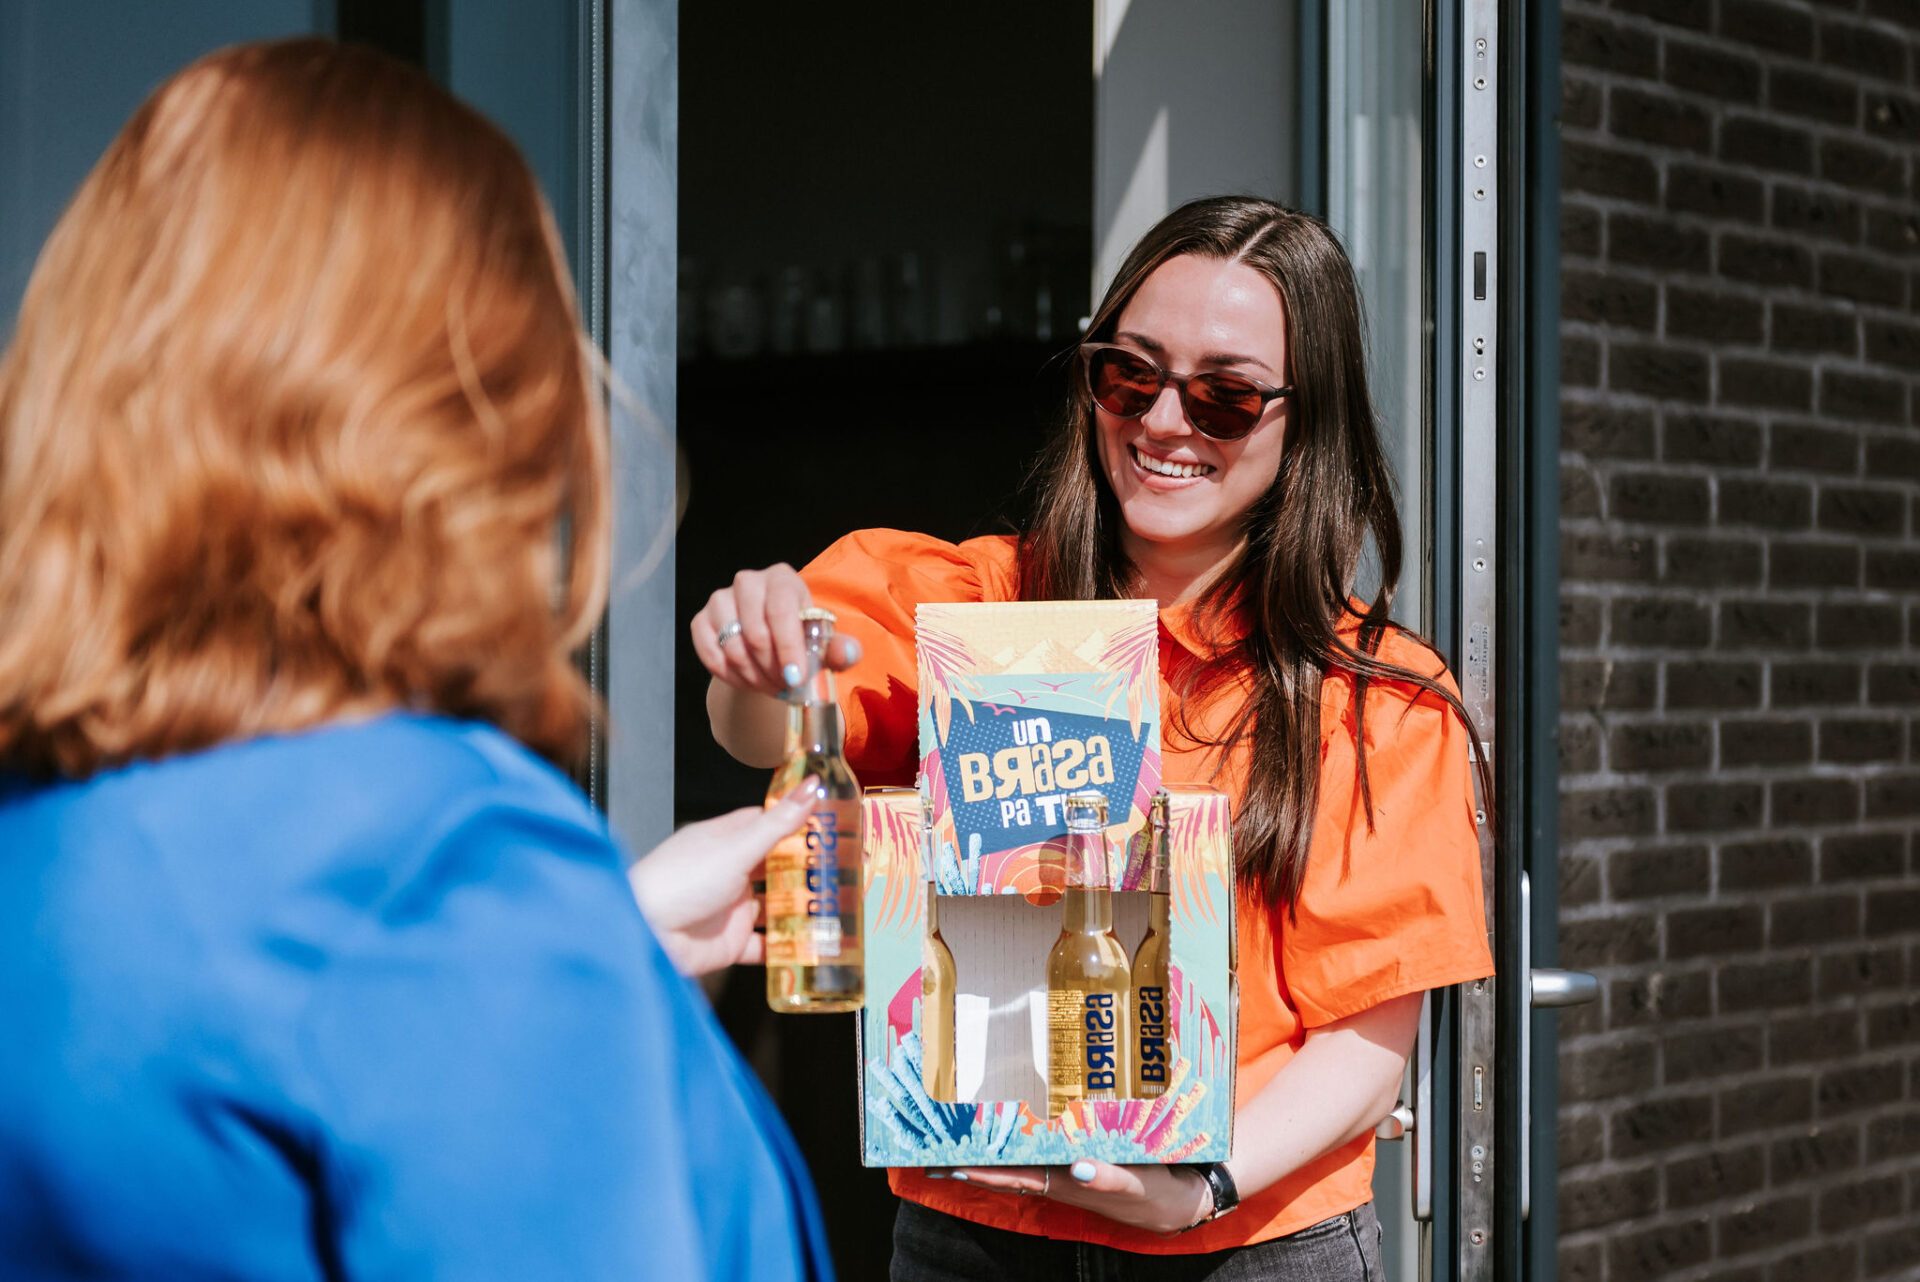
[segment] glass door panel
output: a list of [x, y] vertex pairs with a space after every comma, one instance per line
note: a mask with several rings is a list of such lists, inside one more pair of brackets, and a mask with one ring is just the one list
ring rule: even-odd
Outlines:
[[1395, 619], [1424, 633], [1432, 627], [1426, 613], [1431, 555], [1427, 391], [1422, 359], [1425, 322], [1425, 95], [1422, 62], [1424, 28], [1422, 0], [1354, 0], [1330, 7], [1327, 17], [1326, 216], [1347, 250], [1361, 288], [1368, 327], [1370, 388], [1396, 478], [1403, 535]]
[[[1423, 70], [1425, 19], [1421, 0], [1357, 0], [1326, 8], [1326, 217], [1345, 245], [1361, 289], [1367, 324], [1370, 384], [1381, 433], [1395, 475], [1402, 528], [1399, 582], [1393, 610], [1396, 621], [1430, 636], [1431, 570], [1433, 553], [1431, 416], [1424, 358], [1428, 277], [1426, 225], [1426, 83]], [[1422, 1277], [1416, 1200], [1430, 1205], [1432, 1127], [1419, 1108], [1421, 1074], [1431, 1066], [1430, 1039], [1424, 1039], [1401, 1095], [1416, 1127], [1376, 1146], [1375, 1201], [1384, 1232], [1383, 1259], [1393, 1278]], [[1370, 593], [1378, 584], [1378, 561], [1372, 563], [1362, 590]]]
[[1096, 248], [1091, 294], [1100, 295], [1134, 242], [1161, 217], [1188, 199], [1226, 193], [1255, 194], [1290, 205], [1299, 205], [1299, 91], [1296, 56], [1300, 5], [1294, 0], [1249, 5], [1238, 0], [1095, 0], [1094, 220]]

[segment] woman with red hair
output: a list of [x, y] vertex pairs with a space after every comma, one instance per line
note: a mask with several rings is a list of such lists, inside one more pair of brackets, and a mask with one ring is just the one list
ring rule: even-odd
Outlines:
[[655, 929], [641, 917], [605, 823], [554, 767], [586, 744], [591, 696], [569, 659], [602, 611], [609, 534], [604, 425], [557, 238], [530, 172], [504, 136], [417, 72], [369, 51], [306, 40], [222, 50], [170, 79], [129, 121], [78, 193], [41, 255], [0, 370], [0, 1009], [0, 1273], [10, 1278], [804, 1277], [828, 1272], [811, 1192], [782, 1126], [669, 954], [689, 970], [718, 967], [752, 951], [748, 869], [805, 810], [797, 803], [685, 831], [641, 868], [708, 870], [690, 882], [654, 876]]

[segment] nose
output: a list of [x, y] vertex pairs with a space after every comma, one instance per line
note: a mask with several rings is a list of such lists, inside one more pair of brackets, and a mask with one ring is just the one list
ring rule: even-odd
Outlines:
[[1152, 435], [1159, 437], [1173, 436], [1189, 434], [1193, 430], [1188, 422], [1176, 388], [1171, 383], [1163, 387], [1153, 404], [1140, 420], [1144, 428]]

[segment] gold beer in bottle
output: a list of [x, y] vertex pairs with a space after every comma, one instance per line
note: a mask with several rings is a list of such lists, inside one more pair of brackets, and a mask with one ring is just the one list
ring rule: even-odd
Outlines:
[[931, 1099], [950, 1102], [956, 1098], [955, 1017], [957, 973], [952, 953], [939, 931], [937, 880], [934, 868], [934, 843], [931, 804], [922, 796], [921, 850], [926, 899], [927, 927], [923, 948], [921, 1026], [923, 1085]]
[[1169, 1028], [1170, 894], [1170, 834], [1168, 793], [1156, 792], [1150, 806], [1146, 858], [1140, 888], [1148, 894], [1148, 926], [1133, 956], [1131, 1017], [1134, 1042], [1132, 1096], [1151, 1099], [1165, 1094], [1172, 1054]]
[[825, 651], [834, 631], [835, 616], [828, 610], [811, 608], [801, 612], [808, 673], [789, 714], [786, 763], [775, 773], [767, 798], [770, 806], [813, 774], [824, 791], [801, 829], [780, 841], [766, 859], [766, 962], [768, 1002], [775, 1012], [824, 1013], [859, 1009], [864, 999], [861, 898], [863, 882], [860, 788], [844, 757], [844, 733]]
[[1106, 833], [1106, 798], [1091, 789], [1066, 796], [1067, 845], [1062, 930], [1048, 957], [1048, 1117], [1058, 1116], [1075, 1100], [1115, 1100], [1123, 1097], [1132, 1082], [1128, 1008], [1132, 978], [1125, 950], [1113, 933], [1113, 907]]

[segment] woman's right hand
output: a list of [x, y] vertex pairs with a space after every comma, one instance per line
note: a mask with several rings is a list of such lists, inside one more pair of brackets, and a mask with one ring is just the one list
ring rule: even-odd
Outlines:
[[760, 909], [752, 884], [772, 847], [801, 825], [822, 791], [811, 775], [772, 807], [746, 807], [713, 819], [684, 826], [629, 868], [629, 884], [663, 947], [684, 975], [698, 976], [738, 963], [757, 964], [764, 962], [764, 938], [754, 928]]
[[[729, 586], [716, 590], [690, 623], [692, 643], [704, 666], [715, 679], [736, 689], [780, 697], [806, 680], [806, 655], [800, 615], [813, 602], [805, 583], [791, 566], [782, 562], [762, 570], [741, 570]], [[852, 637], [837, 633], [826, 655], [829, 668], [842, 670], [858, 660], [861, 648]]]

